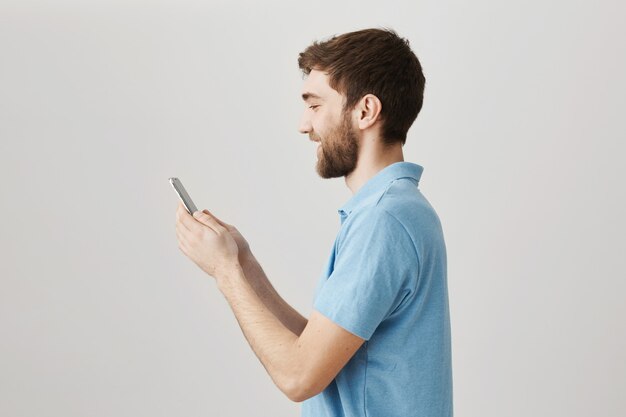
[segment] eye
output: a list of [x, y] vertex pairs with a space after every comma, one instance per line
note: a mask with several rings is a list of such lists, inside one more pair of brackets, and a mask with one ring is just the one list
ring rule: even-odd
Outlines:
[[320, 106], [318, 105], [312, 105], [310, 106], [309, 107], [309, 108], [314, 109]]

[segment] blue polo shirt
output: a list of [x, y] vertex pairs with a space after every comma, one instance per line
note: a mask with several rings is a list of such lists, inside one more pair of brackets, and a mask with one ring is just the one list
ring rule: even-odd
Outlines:
[[324, 391], [302, 403], [302, 417], [453, 417], [450, 323], [447, 284], [446, 249], [440, 220], [431, 205], [417, 187], [424, 168], [409, 162], [397, 162], [386, 167], [365, 183], [350, 200], [339, 209], [341, 225], [327, 265], [317, 287], [313, 304], [315, 309], [343, 328], [366, 340], [360, 348]]

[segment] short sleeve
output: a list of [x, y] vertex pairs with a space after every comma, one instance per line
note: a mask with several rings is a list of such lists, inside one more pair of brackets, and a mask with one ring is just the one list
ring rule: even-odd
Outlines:
[[334, 267], [332, 272], [317, 294], [314, 304], [315, 309], [346, 330], [366, 340], [370, 339], [378, 325], [394, 311], [415, 289], [418, 276], [419, 261], [413, 240], [405, 228], [392, 214], [378, 207], [370, 207], [350, 215], [338, 237]]

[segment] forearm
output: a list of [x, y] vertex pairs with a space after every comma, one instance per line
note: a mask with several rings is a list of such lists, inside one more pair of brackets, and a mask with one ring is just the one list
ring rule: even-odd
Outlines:
[[216, 280], [218, 287], [231, 307], [246, 339], [274, 382], [289, 398], [294, 399], [297, 395], [298, 379], [302, 372], [301, 368], [303, 364], [299, 357], [298, 336], [285, 326], [266, 306], [248, 281], [241, 266], [237, 265], [230, 270], [222, 277]]
[[268, 310], [286, 327], [296, 335], [300, 336], [307, 323], [307, 319], [300, 314], [293, 308], [279, 295], [270, 282], [262, 268], [252, 253], [248, 252], [247, 254], [242, 256], [241, 263], [245, 277], [256, 294]]

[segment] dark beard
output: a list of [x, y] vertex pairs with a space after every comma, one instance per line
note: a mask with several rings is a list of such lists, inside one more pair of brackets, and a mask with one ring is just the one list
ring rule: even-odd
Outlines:
[[349, 112], [344, 112], [341, 124], [327, 135], [325, 145], [321, 145], [321, 155], [317, 162], [316, 169], [319, 175], [323, 178], [334, 178], [348, 176], [356, 167], [359, 147], [358, 144], [358, 138], [352, 126]]

